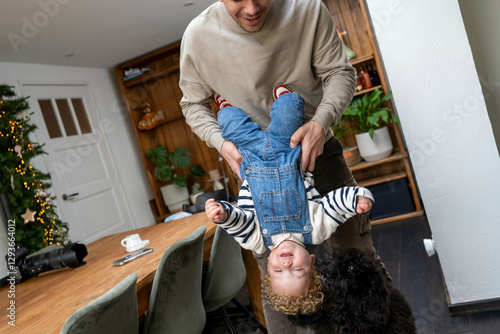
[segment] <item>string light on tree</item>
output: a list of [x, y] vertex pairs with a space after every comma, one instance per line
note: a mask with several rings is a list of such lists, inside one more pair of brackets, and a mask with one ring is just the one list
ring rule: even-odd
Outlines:
[[54, 206], [50, 204], [53, 196], [45, 190], [50, 188], [50, 176], [33, 167], [30, 162], [32, 158], [45, 153], [42, 148], [44, 146], [30, 141], [30, 134], [36, 129], [36, 125], [30, 123], [28, 110], [29, 106], [25, 98], [17, 98], [9, 85], [0, 85], [0, 161], [5, 168], [0, 168], [0, 179], [1, 183], [0, 192], [8, 195], [9, 201], [9, 208], [12, 218], [16, 223], [16, 244], [26, 246], [31, 253], [53, 243], [64, 244], [69, 242], [67, 235], [68, 228], [66, 223], [62, 222], [57, 216]]

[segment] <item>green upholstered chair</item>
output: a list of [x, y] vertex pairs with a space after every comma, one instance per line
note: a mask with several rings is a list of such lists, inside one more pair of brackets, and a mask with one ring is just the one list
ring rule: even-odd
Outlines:
[[60, 334], [107, 334], [112, 333], [131, 334], [135, 334], [139, 333], [138, 307], [136, 285], [138, 275], [133, 273], [107, 292], [93, 301], [78, 310], [70, 316], [63, 326]]
[[212, 244], [211, 254], [208, 266], [207, 274], [203, 284], [203, 299], [206, 313], [219, 310], [231, 333], [236, 333], [227, 313], [224, 308], [230, 301], [254, 320], [254, 321], [263, 332], [267, 333], [266, 328], [256, 320], [254, 316], [234, 298], [242, 288], [245, 283], [246, 277], [246, 272], [242, 257], [240, 245], [224, 230], [220, 227], [217, 227]]
[[204, 236], [207, 228], [202, 226], [188, 236], [169, 247], [162, 256], [155, 275], [143, 330], [144, 334], [164, 333], [181, 334], [202, 333], [206, 318], [201, 295], [202, 268]]

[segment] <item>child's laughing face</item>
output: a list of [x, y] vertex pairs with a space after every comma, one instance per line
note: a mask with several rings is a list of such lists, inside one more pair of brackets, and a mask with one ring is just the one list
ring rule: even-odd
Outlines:
[[301, 245], [291, 241], [284, 241], [271, 251], [269, 256], [267, 269], [271, 280], [271, 286], [274, 292], [279, 295], [298, 296], [305, 295], [311, 284], [311, 278], [314, 270], [313, 265], [315, 261], [315, 255], [311, 254]]

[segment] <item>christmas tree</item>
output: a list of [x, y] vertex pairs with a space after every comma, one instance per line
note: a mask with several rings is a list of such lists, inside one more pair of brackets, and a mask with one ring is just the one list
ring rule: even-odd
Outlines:
[[54, 244], [67, 244], [69, 241], [67, 236], [68, 226], [59, 219], [52, 203], [53, 197], [47, 191], [50, 187], [50, 175], [42, 172], [32, 166], [30, 162], [34, 157], [45, 153], [41, 144], [30, 142], [30, 135], [37, 128], [35, 124], [30, 123], [27, 98], [17, 98], [11, 86], [0, 84], [0, 193], [7, 194], [9, 203], [10, 217], [15, 223], [15, 233], [16, 247], [24, 246], [32, 253], [46, 246]]

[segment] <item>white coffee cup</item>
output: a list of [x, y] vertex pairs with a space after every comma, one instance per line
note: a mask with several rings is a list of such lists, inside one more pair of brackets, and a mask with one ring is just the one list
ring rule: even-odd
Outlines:
[[140, 249], [140, 248], [144, 247], [149, 244], [149, 240], [145, 240], [143, 241], [139, 235], [140, 234], [133, 234], [128, 236], [121, 241], [121, 245], [126, 248], [127, 252], [129, 252]]

